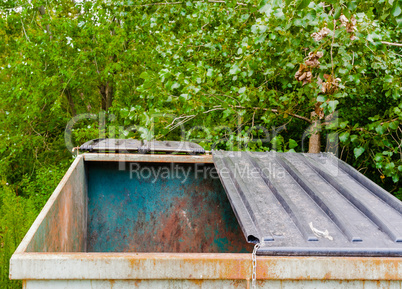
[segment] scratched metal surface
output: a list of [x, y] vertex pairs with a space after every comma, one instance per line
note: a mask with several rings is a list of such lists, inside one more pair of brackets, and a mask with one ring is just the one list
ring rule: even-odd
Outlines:
[[[14, 254], [11, 260], [10, 273], [10, 279], [41, 280], [169, 280], [249, 280], [252, 273], [251, 258], [250, 254], [239, 253], [235, 254], [231, 253], [116, 253], [24, 253]], [[301, 281], [326, 280], [339, 280], [348, 281], [352, 280], [371, 281], [402, 281], [402, 258], [372, 257], [315, 257], [293, 256], [289, 257], [277, 256], [257, 256], [257, 280], [297, 280]]]
[[257, 251], [259, 255], [306, 256], [402, 256], [402, 202], [385, 191], [348, 165], [336, 158], [325, 154], [320, 155], [289, 153], [228, 152], [214, 151], [213, 156], [214, 162], [246, 238], [250, 243], [262, 242], [262, 247]]
[[113, 162], [86, 162], [88, 183], [88, 239], [87, 244], [88, 252], [186, 252], [231, 253], [248, 252], [252, 251], [252, 246], [246, 242], [228, 201], [225, 192], [216, 174], [210, 172], [214, 170], [213, 164], [193, 164], [131, 163], [133, 169], [130, 173], [130, 163], [126, 164], [126, 170], [119, 170], [118, 164]]
[[27, 245], [26, 252], [86, 252], [86, 244], [87, 222], [86, 215], [87, 211], [86, 204], [87, 193], [84, 162], [83, 158], [79, 157], [74, 163], [60, 183], [51, 197], [40, 215], [35, 222], [38, 226], [35, 232], [27, 234], [31, 239]]
[[[250, 287], [246, 280], [65, 280], [61, 281], [51, 280], [49, 281], [27, 281], [25, 289], [63, 289], [67, 288], [74, 289], [130, 289], [134, 288], [141, 289], [190, 289], [249, 289]], [[303, 281], [298, 280], [294, 281], [289, 280], [281, 281], [257, 281], [257, 289], [313, 289], [317, 288], [338, 289], [401, 289], [401, 281], [384, 281], [380, 282], [374, 281], [339, 281], [325, 280]]]

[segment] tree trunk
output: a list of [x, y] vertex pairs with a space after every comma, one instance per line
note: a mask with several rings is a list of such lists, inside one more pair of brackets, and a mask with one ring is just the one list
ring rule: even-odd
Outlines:
[[[42, 18], [46, 13], [45, 7], [43, 5], [38, 8], [40, 9], [38, 9], [41, 15], [40, 17]], [[47, 24], [46, 27], [47, 32], [49, 35], [51, 41], [52, 39], [52, 35], [49, 24]]]
[[113, 99], [113, 95], [114, 91], [113, 90], [113, 86], [108, 82], [105, 83], [107, 84], [101, 84], [103, 85], [99, 86], [99, 90], [102, 98], [102, 110], [107, 111], [111, 107]]
[[320, 120], [315, 112], [311, 112], [311, 120], [313, 121], [313, 125], [311, 127], [311, 135], [309, 141], [309, 149], [308, 153], [320, 153], [321, 143], [321, 138], [320, 129], [319, 124], [320, 126]]
[[67, 87], [65, 90], [65, 94], [66, 94], [70, 109], [71, 114], [72, 116], [76, 116], [75, 104], [74, 103], [71, 92]]

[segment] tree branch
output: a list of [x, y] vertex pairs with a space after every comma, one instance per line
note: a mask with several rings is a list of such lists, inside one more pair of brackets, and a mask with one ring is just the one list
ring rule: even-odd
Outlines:
[[163, 5], [174, 5], [181, 4], [184, 2], [167, 2], [163, 3], [153, 3], [138, 5], [142, 7], [147, 6]]
[[336, 28], [336, 21], [335, 19], [333, 20], [334, 26], [334, 27], [332, 39], [330, 54], [331, 58], [332, 75], [332, 77], [331, 81], [332, 81], [336, 78], [334, 76], [334, 72], [333, 55], [333, 48], [335, 36]]
[[[224, 1], [217, 1], [209, 0], [206, 2], [213, 3], [227, 3]], [[247, 4], [243, 3], [241, 3], [237, 2], [237, 5], [242, 6], [247, 6]]]
[[[308, 118], [295, 114], [287, 112], [286, 112], [287, 114], [299, 119], [303, 120], [309, 123], [312, 123], [312, 121]], [[271, 111], [272, 112], [280, 114], [278, 113], [280, 113], [278, 109], [271, 109], [255, 107], [252, 107], [251, 109], [257, 110]], [[241, 106], [235, 106], [229, 105], [233, 108], [250, 109], [250, 108], [249, 108]]]
[[386, 45], [395, 46], [402, 47], [402, 44], [400, 43], [394, 43], [383, 41], [381, 41], [381, 43]]
[[26, 33], [24, 25], [22, 18], [21, 17], [22, 28], [25, 36], [28, 42], [30, 42], [30, 40]]
[[[176, 5], [185, 3], [183, 2], [160, 2], [158, 3], [153, 3], [138, 5], [138, 6], [144, 7], [142, 6], [147, 6], [164, 5]], [[225, 1], [215, 0], [209, 0], [205, 2], [211, 3], [226, 3]], [[237, 2], [237, 5], [242, 6], [247, 6], [247, 4], [243, 3]], [[198, 2], [203, 2], [205, 1], [195, 1]]]

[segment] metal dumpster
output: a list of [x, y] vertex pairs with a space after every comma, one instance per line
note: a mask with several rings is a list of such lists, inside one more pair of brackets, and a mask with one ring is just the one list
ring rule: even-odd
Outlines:
[[[211, 155], [204, 154], [197, 146], [188, 145], [188, 150], [179, 147], [180, 154], [171, 154], [178, 144], [124, 142], [112, 140], [115, 146], [102, 147], [102, 141], [98, 140], [81, 148], [90, 152], [77, 157], [10, 260], [10, 279], [22, 279], [26, 289], [97, 288], [252, 288], [252, 273], [256, 273], [256, 288], [402, 288], [402, 203], [347, 165], [332, 157], [324, 155], [230, 152], [215, 152]], [[254, 272], [251, 252], [255, 243], [261, 243], [257, 253]]]

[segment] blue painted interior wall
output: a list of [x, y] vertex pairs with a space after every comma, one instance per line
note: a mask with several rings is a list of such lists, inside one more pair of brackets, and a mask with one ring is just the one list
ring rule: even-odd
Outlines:
[[119, 164], [114, 162], [86, 162], [88, 183], [88, 235], [87, 244], [88, 252], [189, 252], [230, 253], [248, 252], [252, 251], [252, 246], [247, 243], [234, 215], [228, 199], [212, 164], [175, 164], [153, 163], [126, 163], [124, 169], [119, 168]]

